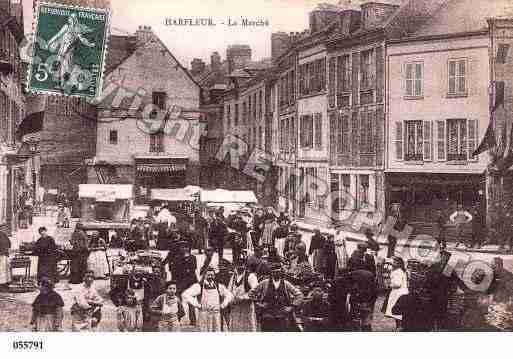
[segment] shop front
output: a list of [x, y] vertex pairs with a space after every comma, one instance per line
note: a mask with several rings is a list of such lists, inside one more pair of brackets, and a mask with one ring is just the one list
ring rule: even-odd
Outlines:
[[184, 188], [187, 184], [188, 158], [181, 158], [157, 156], [155, 158], [147, 157], [136, 158], [135, 162], [136, 176], [135, 185], [136, 183], [136, 203], [148, 203], [151, 199], [151, 193], [152, 189], [161, 188], [173, 189], [174, 188]]
[[486, 182], [484, 174], [465, 174], [409, 173], [386, 173], [386, 207], [389, 212], [392, 206], [399, 206], [410, 223], [421, 222], [427, 223], [435, 221], [436, 210], [441, 210], [445, 216], [449, 216], [456, 208], [458, 204], [462, 204], [466, 209], [477, 208], [482, 211], [486, 208], [485, 195]]

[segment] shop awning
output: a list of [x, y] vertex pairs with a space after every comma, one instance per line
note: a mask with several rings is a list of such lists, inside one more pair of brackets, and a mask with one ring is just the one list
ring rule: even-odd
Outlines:
[[232, 191], [221, 189], [217, 189], [215, 190], [205, 190], [201, 191], [200, 197], [202, 202], [223, 203], [258, 203], [257, 199], [253, 191]]
[[111, 202], [115, 201], [117, 199], [130, 199], [133, 197], [132, 192], [132, 184], [79, 184], [79, 198], [94, 198], [96, 201]]
[[168, 202], [177, 201], [192, 201], [196, 200], [195, 192], [188, 191], [187, 188], [180, 188], [176, 189], [151, 189], [151, 199], [155, 200], [170, 201]]
[[137, 167], [137, 171], [154, 173], [177, 172], [186, 170], [186, 164], [138, 164]]

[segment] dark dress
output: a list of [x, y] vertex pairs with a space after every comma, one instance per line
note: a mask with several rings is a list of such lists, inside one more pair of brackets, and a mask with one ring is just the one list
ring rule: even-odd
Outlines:
[[402, 320], [401, 324], [402, 330], [407, 332], [411, 331], [416, 332], [423, 332], [433, 330], [433, 314], [432, 310], [427, 302], [417, 295], [410, 293], [411, 294], [404, 295], [399, 298], [392, 309], [392, 314], [397, 315], [402, 315]]
[[58, 248], [53, 238], [49, 236], [41, 237], [36, 241], [33, 254], [38, 257], [37, 276], [38, 284], [42, 277], [47, 277], [54, 282], [58, 281], [57, 280], [57, 270], [58, 252]]
[[83, 278], [87, 269], [87, 262], [89, 254], [88, 243], [88, 238], [86, 233], [82, 230], [78, 229], [73, 232], [72, 236], [71, 243], [73, 247], [70, 268], [70, 284], [78, 284], [83, 282]]

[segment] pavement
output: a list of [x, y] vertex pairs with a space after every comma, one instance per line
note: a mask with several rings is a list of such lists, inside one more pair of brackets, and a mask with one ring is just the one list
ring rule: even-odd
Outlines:
[[[27, 331], [31, 329], [29, 324], [30, 320], [31, 304], [38, 293], [36, 291], [25, 293], [10, 293], [0, 292], [0, 331]], [[51, 236], [55, 238], [57, 244], [63, 244], [69, 241], [76, 219], [72, 221], [70, 229], [56, 228], [56, 216], [48, 216], [34, 217], [33, 225], [29, 228], [20, 230], [11, 237], [13, 249], [17, 249], [24, 242], [34, 242], [38, 237], [37, 229], [41, 226], [45, 226]], [[97, 331], [117, 331], [115, 306], [111, 303], [108, 294], [111, 282], [107, 279], [95, 281], [95, 286], [101, 296], [106, 300], [102, 311], [103, 317]], [[513, 255], [498, 254], [492, 251], [471, 252], [449, 246], [449, 250], [457, 257], [463, 260], [478, 260], [491, 263], [496, 256], [503, 258], [506, 269], [513, 271]], [[65, 331], [71, 331], [71, 317], [69, 312], [72, 302], [73, 294], [79, 285], [68, 284], [67, 280], [61, 280], [56, 288], [63, 298], [65, 305], [65, 314], [63, 326]], [[380, 310], [384, 299], [380, 297], [376, 304], [373, 325], [374, 330], [383, 331], [394, 331], [395, 324], [392, 319], [384, 317]], [[419, 249], [423, 244], [417, 245], [410, 243], [399, 243], [397, 252], [408, 258], [416, 254], [415, 249]], [[348, 252], [351, 253], [358, 243], [366, 238], [356, 233], [345, 233], [347, 242]], [[303, 235], [303, 239], [308, 249], [313, 229], [306, 224], [298, 223]], [[33, 276], [37, 271], [37, 258], [32, 256], [31, 271]], [[199, 269], [204, 262], [204, 255], [196, 254]], [[231, 260], [231, 249], [226, 249], [225, 254], [226, 259]], [[385, 257], [386, 246], [384, 242], [379, 255]], [[195, 328], [185, 326], [185, 331], [194, 331]], [[109, 255], [114, 255], [116, 250], [109, 250]]]

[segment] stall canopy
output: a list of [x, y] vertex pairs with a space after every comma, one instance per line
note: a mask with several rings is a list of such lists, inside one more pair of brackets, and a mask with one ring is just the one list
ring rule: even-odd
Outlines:
[[184, 188], [170, 189], [151, 189], [151, 199], [156, 200], [167, 201], [171, 202], [176, 201], [193, 201], [197, 199], [197, 194], [199, 191], [199, 187], [193, 186], [188, 186]]
[[94, 198], [96, 201], [111, 202], [115, 201], [117, 199], [130, 199], [133, 197], [132, 193], [132, 185], [128, 184], [79, 184], [79, 198]]
[[221, 189], [214, 190], [202, 190], [200, 196], [202, 202], [219, 203], [257, 203], [257, 199], [253, 191], [233, 191]]

